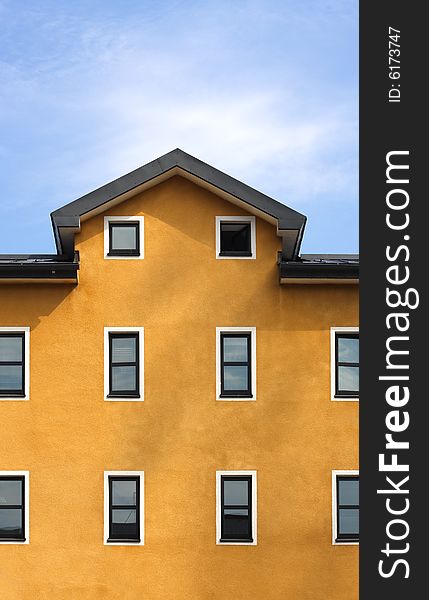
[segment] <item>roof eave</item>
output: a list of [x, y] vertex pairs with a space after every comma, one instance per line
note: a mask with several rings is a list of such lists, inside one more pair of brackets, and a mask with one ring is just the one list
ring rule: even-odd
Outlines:
[[295, 262], [281, 261], [279, 264], [279, 277], [281, 283], [314, 283], [359, 284], [359, 263], [354, 263], [350, 264], [346, 263], [306, 263], [297, 261]]
[[[0, 263], [0, 283], [18, 283], [22, 282], [45, 283], [61, 283], [78, 284], [78, 278], [79, 262], [75, 261], [71, 262], [65, 262], [59, 261], [55, 262], [51, 260], [44, 262], [40, 260], [36, 262], [28, 262], [20, 261], [17, 256], [16, 259], [9, 262]], [[5, 259], [5, 254], [0, 257]]]

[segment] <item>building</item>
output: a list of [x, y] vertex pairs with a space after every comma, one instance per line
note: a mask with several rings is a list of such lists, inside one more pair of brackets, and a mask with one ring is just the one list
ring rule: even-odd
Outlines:
[[1, 600], [113, 599], [236, 600], [244, 599], [353, 600], [358, 598], [358, 260], [357, 256], [299, 255], [306, 217], [177, 149], [51, 213], [58, 255], [0, 255], [0, 552]]

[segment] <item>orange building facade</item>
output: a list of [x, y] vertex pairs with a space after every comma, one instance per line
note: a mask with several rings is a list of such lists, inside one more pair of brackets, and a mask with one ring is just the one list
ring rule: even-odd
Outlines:
[[67, 599], [228, 600], [254, 599], [349, 600], [358, 599], [358, 257], [299, 254], [306, 217], [182, 152], [178, 149], [52, 213], [58, 255], [0, 255], [0, 575], [1, 600]]

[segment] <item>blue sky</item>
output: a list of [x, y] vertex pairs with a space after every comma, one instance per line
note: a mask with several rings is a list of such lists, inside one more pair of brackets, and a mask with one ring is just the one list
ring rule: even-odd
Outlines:
[[157, 0], [38, 0], [0, 0], [0, 253], [54, 252], [49, 212], [171, 150], [176, 146], [309, 216], [302, 252], [357, 252], [358, 243], [358, 0]]

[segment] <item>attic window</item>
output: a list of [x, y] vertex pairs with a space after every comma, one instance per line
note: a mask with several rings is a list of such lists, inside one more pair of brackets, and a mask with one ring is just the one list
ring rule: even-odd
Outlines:
[[139, 224], [134, 222], [126, 222], [122, 223], [118, 222], [116, 223], [110, 223], [110, 227], [109, 236], [110, 240], [109, 247], [109, 256], [113, 255], [126, 256], [130, 255], [137, 256], [140, 254], [139, 247]]
[[105, 258], [139, 259], [143, 258], [143, 217], [105, 217]]
[[255, 217], [216, 217], [216, 224], [217, 252], [217, 258], [227, 258], [231, 259], [238, 258], [245, 258], [250, 259], [255, 258], [256, 247], [255, 232]]

